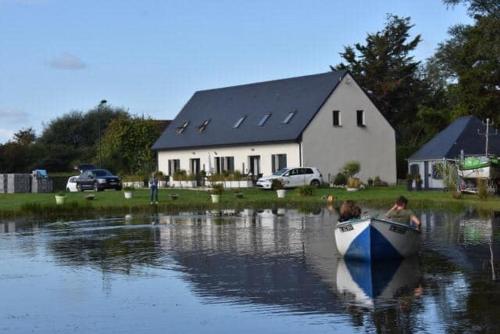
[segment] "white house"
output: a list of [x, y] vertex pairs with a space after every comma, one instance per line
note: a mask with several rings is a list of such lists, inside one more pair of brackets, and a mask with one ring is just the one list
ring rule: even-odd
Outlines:
[[181, 169], [195, 175], [203, 170], [208, 173], [231, 172], [237, 170], [244, 174], [265, 175], [283, 167], [315, 166], [319, 168], [326, 182], [329, 175], [333, 178], [347, 161], [354, 160], [361, 162], [360, 179], [377, 176], [390, 183], [396, 183], [395, 132], [364, 91], [347, 71], [332, 71], [326, 73], [196, 92], [153, 146], [158, 154], [158, 169], [168, 176]]

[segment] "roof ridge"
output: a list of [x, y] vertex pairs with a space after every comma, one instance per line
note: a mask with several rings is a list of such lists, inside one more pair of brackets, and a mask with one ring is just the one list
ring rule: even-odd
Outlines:
[[274, 83], [282, 81], [301, 79], [311, 77], [324, 75], [331, 74], [340, 74], [341, 79], [348, 70], [331, 70], [326, 72], [313, 74], [304, 75], [292, 77], [277, 79], [267, 80], [242, 84], [207, 89], [197, 90], [194, 94], [198, 93], [215, 91], [218, 90], [231, 89], [231, 88], [251, 86], [256, 85]]

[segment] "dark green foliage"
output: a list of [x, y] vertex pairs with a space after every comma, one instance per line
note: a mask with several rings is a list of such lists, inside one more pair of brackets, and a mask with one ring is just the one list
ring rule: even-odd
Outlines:
[[335, 176], [334, 181], [334, 185], [346, 185], [347, 181], [347, 177], [343, 174], [341, 173], [339, 173]]
[[486, 200], [488, 197], [488, 188], [487, 181], [484, 179], [477, 179], [477, 190], [479, 199], [484, 200]]
[[307, 185], [303, 185], [305, 186], [298, 187], [297, 190], [300, 196], [306, 197], [313, 196], [315, 188], [313, 186]]
[[273, 179], [272, 182], [271, 188], [274, 190], [279, 190], [284, 188], [284, 185], [281, 179]]

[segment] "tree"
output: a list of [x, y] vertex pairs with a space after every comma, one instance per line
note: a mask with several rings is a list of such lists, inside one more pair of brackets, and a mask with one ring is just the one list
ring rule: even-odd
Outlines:
[[15, 133], [14, 136], [13, 140], [20, 145], [21, 145], [25, 146], [33, 143], [36, 139], [36, 134], [33, 128], [29, 127], [31, 128], [23, 129], [22, 129]]
[[412, 27], [409, 16], [404, 18], [393, 15], [388, 15], [386, 24], [383, 30], [367, 36], [365, 44], [357, 43], [353, 46], [347, 46], [341, 54], [344, 60], [341, 64], [337, 65], [337, 69], [348, 69], [364, 89], [368, 91], [383, 114], [398, 130], [402, 130], [411, 120], [411, 116], [416, 114], [417, 108], [425, 94], [425, 86], [420, 77], [419, 67], [420, 63], [414, 59], [411, 55], [421, 40], [420, 34], [410, 39], [410, 31]]
[[500, 116], [498, 112], [498, 105], [500, 105], [500, 49], [500, 5], [498, 1], [493, 2], [486, 0], [457, 1], [445, 0], [445, 4], [469, 3], [469, 14], [474, 15], [475, 21], [473, 25], [459, 25], [452, 27], [449, 31], [451, 38], [440, 45], [436, 53], [429, 61], [430, 74], [446, 88], [451, 108], [454, 116], [473, 115], [483, 119], [488, 118], [495, 119], [497, 123], [500, 122]]
[[129, 174], [136, 174], [145, 175], [155, 170], [156, 164], [155, 155], [151, 148], [153, 144], [160, 135], [162, 130], [158, 126], [157, 122], [151, 119], [148, 119], [136, 117], [132, 118], [124, 117], [119, 117], [110, 122], [103, 139], [102, 143], [103, 159], [106, 166], [122, 173]]

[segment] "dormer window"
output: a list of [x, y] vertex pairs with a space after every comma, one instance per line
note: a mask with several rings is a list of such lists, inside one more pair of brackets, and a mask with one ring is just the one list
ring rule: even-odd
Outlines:
[[178, 134], [182, 134], [185, 130], [189, 124], [189, 121], [185, 121], [182, 125], [176, 128], [176, 133]]
[[199, 132], [203, 132], [206, 128], [210, 121], [210, 119], [206, 119], [208, 120], [204, 120], [198, 127], [198, 130]]
[[297, 111], [293, 111], [289, 113], [283, 121], [284, 124], [289, 124], [293, 117], [295, 116], [296, 112]]
[[244, 116], [240, 117], [237, 121], [233, 126], [233, 128], [239, 128], [240, 126], [246, 118], [245, 114]]
[[264, 126], [268, 119], [270, 118], [271, 114], [272, 113], [269, 113], [265, 114], [259, 122], [258, 125], [260, 127]]

